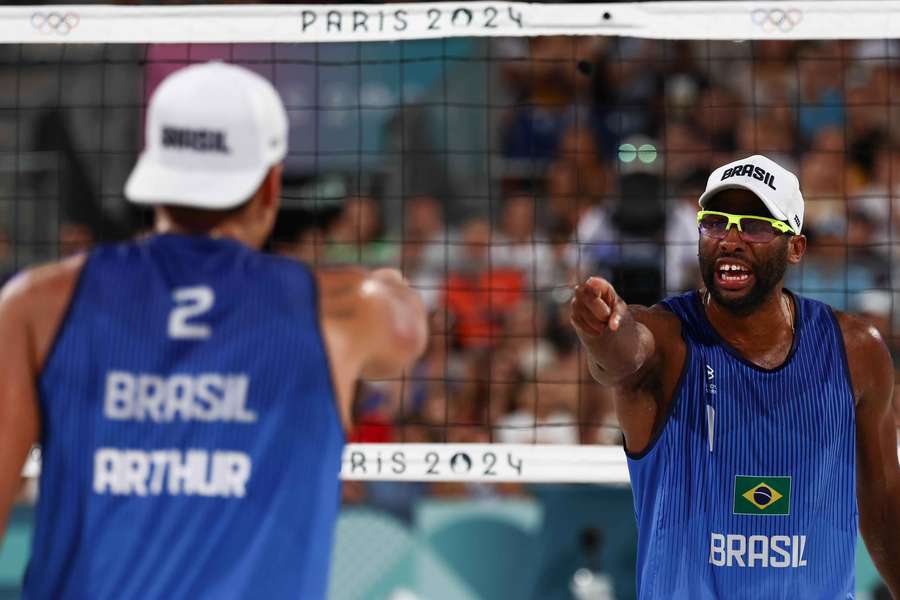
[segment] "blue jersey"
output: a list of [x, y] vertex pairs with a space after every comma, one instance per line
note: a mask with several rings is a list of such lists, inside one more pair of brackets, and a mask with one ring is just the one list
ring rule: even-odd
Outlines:
[[231, 240], [162, 234], [136, 243], [99, 247], [90, 253], [39, 382], [43, 456], [32, 556], [25, 576], [24, 597], [37, 599], [208, 598], [324, 598], [334, 526], [339, 506], [339, 475], [343, 436], [318, 318], [317, 281], [308, 269], [293, 261], [264, 255]]
[[687, 360], [661, 432], [644, 452], [628, 456], [639, 534], [637, 574], [639, 598], [741, 599], [846, 599], [854, 597], [854, 565], [858, 516], [855, 489], [855, 407], [841, 331], [829, 306], [796, 296], [795, 342], [783, 365], [767, 370], [744, 360], [710, 325], [697, 292], [666, 299], [662, 304], [680, 318]]

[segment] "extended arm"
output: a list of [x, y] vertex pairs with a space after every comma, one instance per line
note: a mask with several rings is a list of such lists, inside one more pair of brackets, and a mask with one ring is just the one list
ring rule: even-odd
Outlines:
[[33, 345], [26, 323], [24, 293], [20, 282], [13, 282], [0, 293], [0, 540], [4, 531], [12, 506], [21, 484], [21, 470], [31, 446], [38, 441], [39, 419], [34, 385], [35, 367], [33, 360]]
[[320, 272], [321, 319], [332, 366], [332, 374], [338, 394], [344, 425], [349, 428], [353, 392], [359, 378], [382, 379], [398, 378], [423, 352], [427, 341], [427, 314], [418, 294], [408, 286], [398, 271], [391, 269], [382, 269], [371, 272], [356, 268]]
[[656, 346], [653, 334], [644, 324], [637, 321], [625, 302], [619, 298], [612, 285], [602, 278], [592, 277], [583, 284], [576, 287], [572, 305], [572, 323], [587, 353], [589, 367], [594, 378], [604, 385], [619, 385], [640, 370], [654, 353]]
[[889, 353], [878, 332], [872, 327], [855, 318], [843, 316], [842, 323], [857, 403], [856, 413], [857, 441], [857, 490], [861, 531], [871, 557], [895, 598], [900, 598], [900, 467], [898, 463], [896, 431], [892, 415], [893, 367]]
[[614, 398], [617, 418], [625, 436], [627, 449], [632, 452], [639, 452], [646, 448], [655, 433], [662, 425], [662, 420], [673, 394], [686, 357], [686, 350], [682, 340], [680, 322], [674, 314], [660, 307], [627, 306], [608, 282], [593, 276], [576, 289], [572, 304], [572, 323], [586, 351], [589, 367], [594, 378], [601, 384], [615, 388]]

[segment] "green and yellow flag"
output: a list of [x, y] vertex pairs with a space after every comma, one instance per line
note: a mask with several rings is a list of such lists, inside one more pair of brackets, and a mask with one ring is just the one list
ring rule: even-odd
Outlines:
[[790, 515], [791, 495], [791, 476], [749, 476], [737, 475], [734, 481], [734, 499], [733, 510], [734, 514], [761, 515]]

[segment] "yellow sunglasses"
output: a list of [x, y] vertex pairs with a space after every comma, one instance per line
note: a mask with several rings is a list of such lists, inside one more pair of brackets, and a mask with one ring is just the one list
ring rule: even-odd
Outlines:
[[736, 227], [742, 240], [753, 243], [769, 243], [779, 235], [795, 233], [787, 223], [776, 219], [753, 215], [740, 215], [714, 211], [702, 210], [697, 213], [697, 220], [700, 234], [715, 239], [722, 239], [726, 236], [729, 229]]

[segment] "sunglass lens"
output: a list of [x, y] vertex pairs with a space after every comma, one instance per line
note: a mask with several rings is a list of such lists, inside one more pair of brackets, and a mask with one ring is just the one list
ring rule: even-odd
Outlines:
[[720, 215], [704, 215], [699, 222], [699, 228], [702, 235], [717, 238], [724, 237], [728, 221], [727, 217]]
[[745, 218], [741, 221], [742, 231], [742, 238], [746, 241], [758, 243], [768, 243], [774, 239], [776, 232], [769, 222], [757, 219]]

